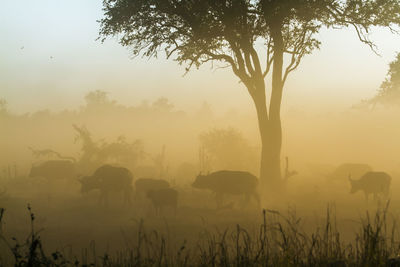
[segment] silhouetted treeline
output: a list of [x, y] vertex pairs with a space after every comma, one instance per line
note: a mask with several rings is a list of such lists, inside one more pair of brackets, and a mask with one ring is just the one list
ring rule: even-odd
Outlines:
[[[7, 103], [5, 99], [0, 101], [0, 122], [2, 129], [0, 144], [4, 153], [0, 154], [0, 167], [17, 162], [22, 170], [21, 175], [28, 172], [30, 165], [38, 161], [53, 158], [67, 157], [74, 160], [87, 167], [83, 169], [93, 169], [105, 162], [115, 163], [139, 169], [137, 173], [147, 176], [164, 176], [171, 175], [171, 169], [176, 169], [177, 174], [172, 176], [188, 175], [186, 170], [191, 169], [191, 173], [205, 170], [200, 166], [202, 160], [198, 150], [206, 148], [210, 161], [206, 171], [215, 170], [221, 168], [235, 168], [240, 161], [243, 169], [257, 170], [256, 164], [249, 163], [255, 157], [248, 157], [247, 161], [241, 162], [245, 154], [254, 154], [255, 145], [248, 142], [237, 129], [240, 128], [237, 114], [228, 114], [218, 117], [209, 104], [205, 102], [191, 112], [185, 112], [180, 110], [166, 98], [159, 98], [153, 101], [143, 101], [140, 105], [130, 106], [123, 105], [111, 99], [105, 91], [91, 91], [85, 97], [85, 104], [74, 110], [66, 110], [59, 112], [55, 112], [45, 109], [30, 113], [22, 114], [16, 114], [7, 110]], [[39, 157], [32, 154], [33, 150], [37, 152], [52, 151]], [[228, 138], [221, 139], [216, 136], [218, 132], [226, 134]], [[180, 181], [184, 177], [172, 177]], [[209, 136], [206, 143], [204, 137]], [[237, 139], [241, 142], [236, 144]]]

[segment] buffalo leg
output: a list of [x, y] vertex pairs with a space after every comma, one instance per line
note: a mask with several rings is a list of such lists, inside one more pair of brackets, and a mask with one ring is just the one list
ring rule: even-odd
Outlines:
[[258, 208], [260, 208], [261, 205], [260, 200], [259, 194], [256, 192], [254, 192], [253, 195], [252, 195], [256, 202]]
[[128, 206], [132, 204], [132, 200], [131, 202], [132, 196], [132, 190], [133, 192], [132, 188], [129, 188], [125, 190], [124, 195], [124, 205], [128, 205]]
[[222, 207], [223, 201], [223, 194], [221, 193], [216, 192], [218, 193], [216, 193], [216, 197], [217, 207], [218, 209]]

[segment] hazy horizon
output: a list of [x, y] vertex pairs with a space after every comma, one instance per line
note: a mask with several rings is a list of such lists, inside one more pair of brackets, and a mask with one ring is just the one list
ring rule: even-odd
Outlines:
[[[3, 7], [0, 11], [0, 33], [5, 41], [0, 46], [0, 97], [7, 99], [9, 110], [18, 113], [30, 112], [43, 109], [55, 110], [74, 109], [83, 104], [83, 96], [90, 91], [101, 90], [109, 92], [111, 98], [125, 105], [137, 105], [144, 100], [153, 100], [161, 96], [166, 97], [176, 104], [178, 109], [190, 109], [192, 106], [206, 101], [219, 110], [235, 109], [253, 111], [253, 106], [246, 90], [229, 69], [212, 70], [210, 65], [203, 66], [199, 70], [193, 70], [183, 77], [184, 67], [162, 58], [157, 59], [131, 58], [129, 50], [119, 45], [115, 39], [107, 40], [105, 44], [97, 41], [99, 25], [96, 21], [102, 17], [101, 2], [59, 1], [42, 0], [33, 2], [28, 0], [15, 1], [3, 0]], [[326, 111], [347, 108], [363, 99], [373, 96], [384, 79], [388, 69], [388, 63], [393, 60], [400, 41], [400, 37], [392, 34], [388, 30], [376, 29], [371, 34], [371, 39], [377, 43], [382, 58], [373, 53], [370, 48], [359, 41], [353, 29], [337, 30], [321, 30], [319, 38], [322, 42], [322, 48], [305, 57], [298, 70], [290, 76], [284, 90], [283, 110], [303, 108], [321, 108]]]

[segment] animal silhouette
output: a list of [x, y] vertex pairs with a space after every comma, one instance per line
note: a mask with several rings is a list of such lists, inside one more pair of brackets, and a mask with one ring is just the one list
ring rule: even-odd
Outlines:
[[258, 204], [256, 205], [260, 205], [260, 200], [259, 195], [257, 191], [258, 183], [258, 178], [248, 172], [240, 171], [234, 171], [222, 170], [207, 175], [203, 175], [199, 174], [194, 182], [192, 186], [199, 189], [207, 189], [215, 193], [218, 209], [222, 206], [224, 195], [245, 195], [245, 201], [247, 204], [252, 196]]
[[108, 205], [108, 196], [110, 192], [122, 192], [124, 197], [124, 204], [130, 204], [132, 195], [132, 186], [133, 176], [131, 172], [127, 169], [122, 167], [117, 167], [109, 165], [103, 165], [96, 170], [91, 176], [86, 176], [80, 179], [81, 185], [81, 192], [86, 193], [93, 190], [100, 190], [100, 196], [99, 200], [100, 204]]
[[153, 190], [147, 192], [147, 196], [151, 201], [156, 211], [156, 215], [157, 215], [166, 207], [170, 207], [174, 209], [174, 213], [176, 214], [178, 201], [178, 193], [179, 192], [174, 189], [170, 188], [163, 188], [165, 189]]
[[349, 174], [350, 173], [355, 177], [360, 177], [366, 173], [369, 172], [373, 171], [371, 166], [367, 164], [359, 163], [345, 163], [340, 165], [327, 177], [333, 180], [340, 181], [345, 181]]
[[135, 181], [135, 185], [136, 197], [138, 197], [142, 195], [145, 196], [149, 191], [154, 190], [152, 191], [157, 190], [169, 188], [170, 186], [169, 182], [165, 180], [160, 179], [146, 178], [141, 178]]
[[368, 198], [370, 194], [374, 194], [373, 195], [375, 201], [379, 195], [388, 196], [391, 182], [391, 177], [387, 173], [383, 172], [368, 172], [362, 176], [359, 180], [353, 180], [349, 174], [349, 180], [351, 184], [351, 188], [350, 193], [354, 194], [359, 191], [363, 191], [365, 195], [366, 200], [368, 203]]

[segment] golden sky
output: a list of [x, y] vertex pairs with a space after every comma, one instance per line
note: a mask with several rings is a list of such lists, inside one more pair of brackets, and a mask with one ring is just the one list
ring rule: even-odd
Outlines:
[[[119, 45], [116, 40], [110, 40], [103, 44], [96, 40], [99, 26], [96, 21], [102, 17], [101, 7], [102, 1], [62, 0], [1, 0], [0, 20], [0, 96], [8, 100], [10, 110], [17, 112], [26, 112], [46, 108], [57, 110], [76, 107], [83, 103], [83, 96], [90, 90], [103, 90], [109, 92], [112, 98], [124, 104], [137, 104], [146, 99], [152, 100], [160, 96], [168, 97], [181, 109], [189, 108], [196, 102], [199, 106], [204, 100], [224, 110], [231, 108], [240, 109], [253, 108], [247, 93], [230, 70], [211, 70], [209, 65], [193, 71], [183, 78], [184, 68], [171, 61], [160, 59], [151, 59], [131, 58], [129, 50]], [[373, 95], [384, 78], [387, 71], [387, 64], [394, 59], [396, 51], [400, 51], [400, 37], [391, 34], [387, 30], [377, 29], [371, 33], [371, 38], [377, 43], [381, 57], [377, 56], [366, 46], [359, 42], [354, 31], [350, 29], [343, 30], [324, 30], [318, 35], [323, 44], [320, 50], [305, 58], [297, 71], [290, 76], [285, 89], [284, 109], [329, 106], [347, 107], [360, 100]]]

